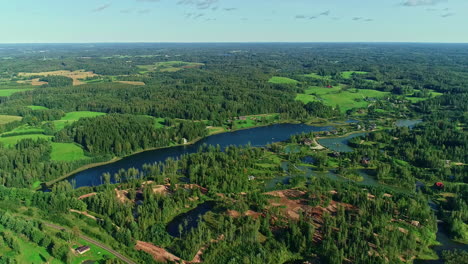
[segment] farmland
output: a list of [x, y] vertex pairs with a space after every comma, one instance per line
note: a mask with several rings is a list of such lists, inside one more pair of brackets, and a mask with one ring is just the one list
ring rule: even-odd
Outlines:
[[23, 118], [19, 116], [5, 115], [0, 115], [0, 125], [10, 123], [15, 121], [19, 121]]
[[92, 72], [87, 72], [83, 70], [73, 71], [60, 70], [58, 71], [41, 72], [35, 73], [26, 73], [22, 72], [18, 74], [19, 77], [23, 77], [28, 78], [40, 76], [64, 76], [73, 79], [73, 84], [74, 86], [79, 85], [85, 84], [86, 83], [81, 80], [88, 78], [89, 77], [93, 77], [98, 76]]
[[352, 77], [353, 74], [359, 74], [364, 75], [362, 74], [366, 74], [369, 72], [359, 71], [345, 71], [341, 73], [342, 78], [348, 79]]
[[12, 94], [20, 92], [33, 90], [33, 88], [26, 88], [22, 89], [0, 89], [0, 96], [2, 96], [7, 97], [12, 95]]

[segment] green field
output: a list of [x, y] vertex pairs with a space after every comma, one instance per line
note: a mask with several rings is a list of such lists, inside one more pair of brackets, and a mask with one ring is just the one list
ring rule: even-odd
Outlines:
[[3, 136], [7, 136], [11, 134], [20, 134], [18, 133], [25, 134], [40, 134], [44, 133], [44, 129], [38, 127], [26, 125], [22, 125], [8, 132], [1, 134]]
[[86, 159], [90, 158], [86, 156], [83, 149], [79, 145], [72, 143], [57, 143], [53, 142], [51, 143], [52, 147], [51, 160], [58, 161], [73, 161], [85, 159]]
[[23, 139], [29, 138], [35, 140], [40, 138], [49, 140], [54, 136], [50, 136], [39, 134], [35, 134], [31, 135], [25, 135], [6, 137], [0, 137], [0, 143], [3, 143], [5, 146], [10, 147], [14, 146], [19, 141]]
[[165, 62], [160, 62], [156, 63], [153, 65], [138, 65], [137, 67], [141, 69], [140, 74], [144, 74], [145, 73], [158, 71], [161, 72], [175, 72], [179, 71], [183, 69], [193, 68], [197, 68], [202, 66], [205, 64], [201, 63], [197, 63], [180, 61], [169, 61]]
[[353, 74], [366, 74], [369, 72], [359, 71], [345, 71], [341, 73], [341, 76], [346, 79], [347, 79], [351, 78]]
[[[424, 101], [429, 99], [431, 98], [420, 97], [406, 96], [406, 99], [412, 102], [412, 103], [416, 103], [422, 101]], [[442, 93], [436, 92], [431, 90], [430, 93], [433, 96], [431, 97], [435, 97], [443, 95]]]
[[79, 120], [80, 118], [95, 117], [103, 115], [106, 113], [87, 111], [78, 111], [76, 112], [72, 112], [66, 113], [66, 115], [59, 120], [53, 121], [53, 122], [55, 126], [56, 130], [60, 130], [64, 128], [68, 125], [74, 122]]
[[0, 89], [0, 96], [2, 96], [6, 97], [10, 96], [15, 93], [20, 92], [33, 90], [33, 88], [29, 88], [25, 89]]
[[270, 78], [269, 82], [275, 84], [296, 84], [299, 82], [296, 80], [285, 77], [273, 76], [274, 77]]
[[165, 119], [163, 118], [155, 118], [155, 127], [158, 128], [163, 128], [165, 127], [164, 122], [165, 124]]
[[350, 89], [342, 92], [343, 85], [339, 85], [332, 88], [318, 87], [314, 86], [309, 88], [305, 90], [305, 93], [297, 94], [296, 100], [300, 101], [306, 104], [313, 101], [321, 101], [325, 104], [330, 106], [334, 106], [339, 105], [341, 110], [345, 112], [350, 109], [357, 108], [363, 108], [368, 106], [369, 102], [365, 101], [366, 97], [371, 98], [380, 98], [390, 93], [385, 92], [381, 92], [376, 90], [358, 89]]
[[303, 102], [305, 104], [310, 103], [308, 102], [319, 101], [321, 100], [314, 95], [306, 94], [297, 94], [295, 100]]
[[325, 104], [331, 106], [335, 106], [339, 104], [341, 111], [345, 112], [348, 110], [355, 108], [362, 108], [366, 107], [370, 104], [364, 100], [366, 97], [373, 98], [379, 98], [389, 94], [388, 92], [382, 92], [374, 90], [354, 89], [355, 90], [342, 91], [344, 92], [325, 94], [320, 96]]
[[42, 106], [29, 105], [31, 106], [26, 106], [29, 108], [33, 110], [45, 110], [49, 108]]
[[1, 125], [9, 123], [16, 121], [19, 121], [23, 118], [19, 116], [4, 115], [0, 115], [0, 125]]
[[275, 121], [273, 120], [278, 119], [279, 115], [280, 114], [265, 114], [263, 115], [255, 115], [247, 116], [246, 115], [245, 120], [235, 120], [233, 123], [233, 129], [241, 129], [248, 128], [260, 125], [262, 125], [261, 120], [265, 120], [268, 122]]

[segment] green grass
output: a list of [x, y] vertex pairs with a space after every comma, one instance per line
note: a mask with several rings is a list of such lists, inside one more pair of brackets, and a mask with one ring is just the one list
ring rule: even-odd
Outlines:
[[360, 89], [358, 90], [353, 90], [358, 92], [349, 91], [351, 90], [338, 93], [325, 94], [320, 96], [323, 100], [326, 105], [333, 106], [339, 105], [342, 112], [346, 112], [348, 110], [355, 108], [365, 108], [370, 104], [364, 100], [367, 97], [372, 97], [377, 98], [382, 97], [389, 94], [387, 92], [383, 92], [374, 90], [368, 90]]
[[305, 104], [306, 104], [310, 102], [317, 101], [321, 101], [315, 95], [305, 94], [297, 94], [295, 100], [303, 102]]
[[53, 122], [55, 126], [56, 130], [60, 130], [64, 128], [68, 125], [74, 122], [79, 120], [80, 118], [95, 117], [105, 115], [105, 113], [88, 111], [78, 111], [76, 112], [70, 112], [68, 113], [63, 117], [59, 120], [53, 121]]
[[19, 133], [24, 134], [40, 134], [44, 133], [44, 129], [38, 127], [26, 125], [22, 125], [8, 132], [3, 133], [2, 136], [7, 136], [11, 134], [15, 134]]
[[26, 89], [0, 89], [0, 96], [7, 97], [12, 95], [12, 94], [20, 92], [33, 90], [33, 88], [28, 88]]
[[310, 87], [309, 88], [305, 90], [305, 94], [321, 95], [335, 92], [339, 92], [344, 86], [345, 85], [337, 85], [339, 86], [334, 86], [331, 88], [314, 86]]
[[298, 83], [298, 81], [296, 80], [285, 77], [273, 76], [274, 77], [270, 78], [269, 82], [275, 84], [294, 84], [294, 85]]
[[33, 110], [47, 110], [48, 108], [43, 106], [39, 106], [32, 105], [28, 106], [27, 107]]
[[87, 260], [92, 260], [97, 261], [104, 260], [104, 254], [112, 259], [116, 257], [109, 252], [101, 248], [87, 242], [84, 240], [80, 239], [77, 241], [79, 242], [74, 244], [72, 248], [75, 249], [79, 246], [84, 245], [88, 245], [91, 249], [91, 250], [82, 255], [78, 255], [73, 259], [72, 264], [79, 264]]
[[9, 147], [13, 147], [19, 141], [23, 139], [29, 138], [35, 140], [40, 138], [49, 140], [54, 136], [50, 136], [39, 134], [35, 134], [31, 135], [24, 135], [8, 137], [0, 137], [0, 143], [2, 143], [6, 146]]
[[9, 123], [16, 121], [19, 121], [23, 118], [19, 116], [5, 115], [0, 115], [0, 125], [1, 125]]
[[341, 73], [342, 78], [348, 79], [351, 78], [353, 74], [366, 74], [369, 72], [359, 71], [345, 71]]
[[87, 159], [90, 157], [85, 156], [84, 150], [79, 146], [73, 143], [57, 143], [53, 142], [52, 144], [51, 142], [52, 147], [51, 160], [58, 161], [73, 161], [85, 159]]
[[163, 128], [165, 127], [164, 122], [165, 124], [165, 119], [163, 118], [155, 118], [155, 127], [158, 128]]

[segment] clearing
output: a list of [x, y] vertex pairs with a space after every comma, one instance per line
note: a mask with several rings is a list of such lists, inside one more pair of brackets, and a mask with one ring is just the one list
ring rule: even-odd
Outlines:
[[10, 96], [15, 93], [27, 91], [33, 90], [33, 88], [25, 88], [23, 89], [0, 89], [0, 96], [6, 97]]
[[40, 139], [38, 138], [50, 140], [53, 136], [44, 135], [40, 134], [33, 134], [31, 135], [23, 135], [7, 137], [0, 137], [0, 143], [3, 143], [5, 146], [10, 147], [14, 146], [19, 141], [27, 138], [35, 140]]
[[274, 76], [270, 78], [269, 83], [278, 84], [295, 84], [299, 83], [298, 81], [290, 78], [284, 77]]
[[29, 78], [27, 77], [44, 76], [64, 76], [73, 79], [73, 84], [74, 86], [79, 85], [85, 84], [85, 82], [81, 80], [88, 78], [89, 77], [94, 77], [98, 75], [92, 72], [87, 72], [83, 70], [72, 71], [74, 72], [64, 70], [60, 70], [58, 71], [43, 72], [35, 73], [26, 73], [22, 72], [18, 74], [19, 75], [17, 76]]
[[22, 117], [18, 116], [6, 115], [0, 115], [0, 125], [1, 125], [9, 123], [16, 121], [18, 121], [22, 120]]
[[368, 73], [369, 72], [361, 71], [345, 71], [341, 73], [342, 78], [348, 79], [352, 77], [353, 74], [358, 74], [363, 75]]
[[142, 86], [147, 85], [143, 82], [139, 81], [117, 81], [115, 82], [126, 84], [134, 85], [138, 86]]
[[86, 159], [90, 158], [86, 156], [82, 147], [76, 144], [72, 143], [59, 143], [53, 142], [51, 143], [52, 147], [51, 160], [58, 161], [73, 161], [85, 159]]
[[53, 122], [55, 126], [56, 130], [60, 130], [66, 127], [67, 125], [79, 120], [80, 118], [95, 117], [103, 115], [107, 115], [106, 114], [101, 112], [83, 111], [75, 111], [77, 112], [72, 112], [66, 113], [66, 115], [59, 120], [57, 120], [53, 121]]
[[42, 106], [31, 105], [27, 106], [27, 107], [33, 110], [46, 110], [49, 108]]

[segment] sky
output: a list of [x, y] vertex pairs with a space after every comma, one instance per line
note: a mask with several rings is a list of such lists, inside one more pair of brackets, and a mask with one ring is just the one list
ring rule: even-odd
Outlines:
[[73, 0], [0, 0], [0, 43], [67, 43], [110, 42], [445, 42], [468, 43], [468, 0], [462, 0]]

